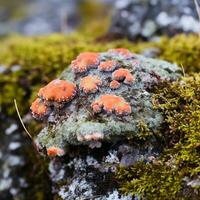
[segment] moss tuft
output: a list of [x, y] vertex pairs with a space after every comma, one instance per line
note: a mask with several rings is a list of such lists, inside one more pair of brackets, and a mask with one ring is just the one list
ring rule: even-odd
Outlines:
[[160, 58], [167, 60], [171, 62], [175, 62], [179, 65], [183, 66], [186, 72], [200, 72], [200, 64], [199, 60], [200, 54], [200, 37], [197, 35], [192, 35], [194, 34], [188, 35], [184, 35], [182, 34], [170, 39], [168, 38], [164, 38], [159, 42], [158, 47], [161, 51], [160, 56]]
[[183, 78], [175, 83], [166, 85], [166, 83], [159, 87], [155, 96], [153, 102], [158, 102], [154, 105], [164, 113], [166, 121], [166, 127], [169, 127], [165, 131], [164, 138], [165, 136], [166, 144], [165, 149], [160, 157], [156, 159], [151, 163], [139, 162], [135, 165], [129, 168], [120, 168], [117, 173], [117, 176], [121, 184], [121, 191], [125, 193], [131, 193], [132, 195], [136, 195], [144, 199], [198, 199], [200, 192], [200, 187], [198, 183], [200, 172], [200, 155], [199, 157], [200, 144], [200, 74], [193, 74], [193, 76]]

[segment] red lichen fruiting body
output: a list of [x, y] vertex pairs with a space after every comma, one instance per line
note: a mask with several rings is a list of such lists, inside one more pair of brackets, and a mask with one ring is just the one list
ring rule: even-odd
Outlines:
[[104, 109], [106, 112], [111, 113], [114, 111], [117, 115], [125, 115], [130, 114], [132, 109], [131, 108], [130, 104], [125, 101], [122, 97], [117, 97], [119, 96], [108, 94], [106, 94], [101, 96], [91, 104], [91, 106], [94, 112], [97, 113]]
[[76, 94], [76, 85], [73, 83], [68, 81], [56, 79], [56, 80], [51, 81], [49, 84], [39, 90], [38, 96], [47, 101], [54, 101], [59, 103], [62, 102], [67, 102], [73, 99]]
[[110, 72], [116, 69], [117, 65], [117, 62], [113, 60], [109, 60], [107, 61], [101, 62], [99, 66], [98, 65], [98, 69], [99, 71]]
[[65, 153], [63, 149], [53, 146], [48, 148], [47, 149], [47, 155], [52, 157], [55, 156], [63, 156]]
[[114, 80], [110, 82], [110, 88], [114, 90], [114, 89], [118, 89], [120, 86], [121, 85], [118, 81]]
[[115, 48], [117, 49], [113, 49], [109, 50], [109, 52], [118, 54], [125, 57], [125, 58], [129, 58], [133, 57], [133, 55], [128, 49], [122, 48]]
[[39, 117], [38, 118], [42, 117], [46, 115], [48, 111], [48, 108], [41, 99], [37, 98], [32, 104], [30, 108], [32, 112], [33, 116], [37, 117], [35, 118]]
[[117, 70], [112, 73], [112, 78], [115, 80], [122, 81], [123, 79], [124, 83], [128, 84], [132, 84], [134, 82], [134, 78], [133, 76], [128, 69], [121, 68]]
[[87, 76], [81, 79], [80, 84], [80, 90], [81, 88], [84, 92], [84, 93], [88, 94], [86, 93], [95, 93], [98, 89], [101, 84], [102, 86], [102, 82], [98, 76], [94, 76], [90, 75], [88, 76]]
[[76, 59], [72, 61], [71, 66], [72, 69], [74, 73], [82, 73], [88, 71], [90, 68], [97, 67], [97, 66], [99, 63], [100, 62], [99, 57], [99, 53], [90, 52], [87, 52], [83, 53], [79, 54], [79, 55]]

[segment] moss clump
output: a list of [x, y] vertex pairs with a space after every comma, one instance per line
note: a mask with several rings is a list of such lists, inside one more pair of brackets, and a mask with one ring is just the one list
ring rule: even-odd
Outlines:
[[164, 38], [159, 42], [158, 47], [161, 51], [160, 54], [160, 58], [167, 60], [171, 62], [175, 62], [179, 65], [183, 66], [186, 72], [200, 72], [200, 64], [199, 60], [200, 56], [200, 37], [197, 35], [192, 35], [194, 34], [188, 35], [183, 35], [183, 34], [175, 37], [171, 39], [167, 38]]
[[200, 185], [198, 184], [200, 172], [200, 155], [199, 157], [200, 144], [200, 74], [194, 74], [193, 76], [185, 77], [181, 80], [171, 84], [160, 86], [155, 97], [154, 102], [157, 102], [155, 106], [163, 111], [166, 121], [166, 127], [168, 127], [163, 135], [166, 143], [165, 149], [160, 157], [151, 163], [140, 162], [129, 168], [120, 168], [118, 171], [117, 176], [121, 184], [121, 191], [127, 193], [132, 193], [133, 195], [137, 195], [143, 199], [198, 199], [200, 195]]

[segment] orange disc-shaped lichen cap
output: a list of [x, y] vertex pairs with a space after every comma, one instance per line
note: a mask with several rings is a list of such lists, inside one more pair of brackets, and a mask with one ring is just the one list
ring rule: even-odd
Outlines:
[[112, 78], [115, 80], [120, 80], [118, 81], [123, 80], [124, 80], [124, 83], [129, 84], [133, 83], [134, 82], [134, 78], [133, 76], [128, 69], [121, 68], [117, 70], [112, 73]]
[[118, 81], [114, 80], [110, 82], [110, 88], [113, 89], [118, 89], [120, 86], [121, 85]]
[[107, 61], [101, 62], [99, 66], [98, 67], [99, 70], [102, 71], [109, 72], [114, 70], [117, 66], [117, 62], [113, 60], [109, 60]]
[[99, 112], [103, 109], [102, 108], [106, 111], [110, 113], [114, 112], [119, 115], [123, 115], [130, 114], [131, 112], [131, 108], [130, 104], [125, 101], [122, 97], [119, 97], [115, 95], [110, 94], [106, 94], [101, 96], [95, 101], [91, 104], [91, 106], [94, 112], [98, 113]]
[[38, 96], [47, 101], [66, 102], [67, 102], [74, 98], [74, 97], [76, 93], [76, 85], [73, 83], [65, 80], [61, 80], [58, 79], [51, 81], [49, 84], [39, 90]]
[[126, 57], [127, 58], [134, 56], [133, 55], [128, 49], [122, 48], [115, 48], [117, 49], [113, 49], [109, 50], [109, 52], [114, 53], [116, 53]]
[[48, 109], [46, 105], [45, 105], [38, 97], [32, 104], [30, 108], [32, 112], [32, 113], [37, 115], [42, 116], [46, 114]]
[[76, 59], [72, 61], [71, 66], [72, 69], [74, 73], [80, 73], [88, 71], [90, 68], [95, 67], [99, 64], [99, 53], [90, 52], [87, 52], [83, 53], [79, 54], [79, 55]]
[[52, 147], [47, 148], [47, 155], [50, 156], [61, 156], [65, 154], [64, 150], [60, 148], [52, 146]]
[[81, 79], [80, 84], [80, 89], [81, 89], [86, 93], [94, 93], [98, 90], [98, 86], [102, 85], [102, 82], [98, 76], [94, 76], [91, 75], [87, 76]]

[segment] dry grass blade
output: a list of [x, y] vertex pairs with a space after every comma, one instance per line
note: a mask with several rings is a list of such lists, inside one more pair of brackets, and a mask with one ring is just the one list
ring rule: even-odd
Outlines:
[[182, 64], [181, 65], [182, 71], [184, 78], [186, 76], [184, 68]]
[[18, 117], [25, 131], [32, 141], [32, 137], [28, 130], [26, 128], [20, 114], [17, 104], [16, 99], [14, 99], [14, 103], [16, 111], [18, 115]]

